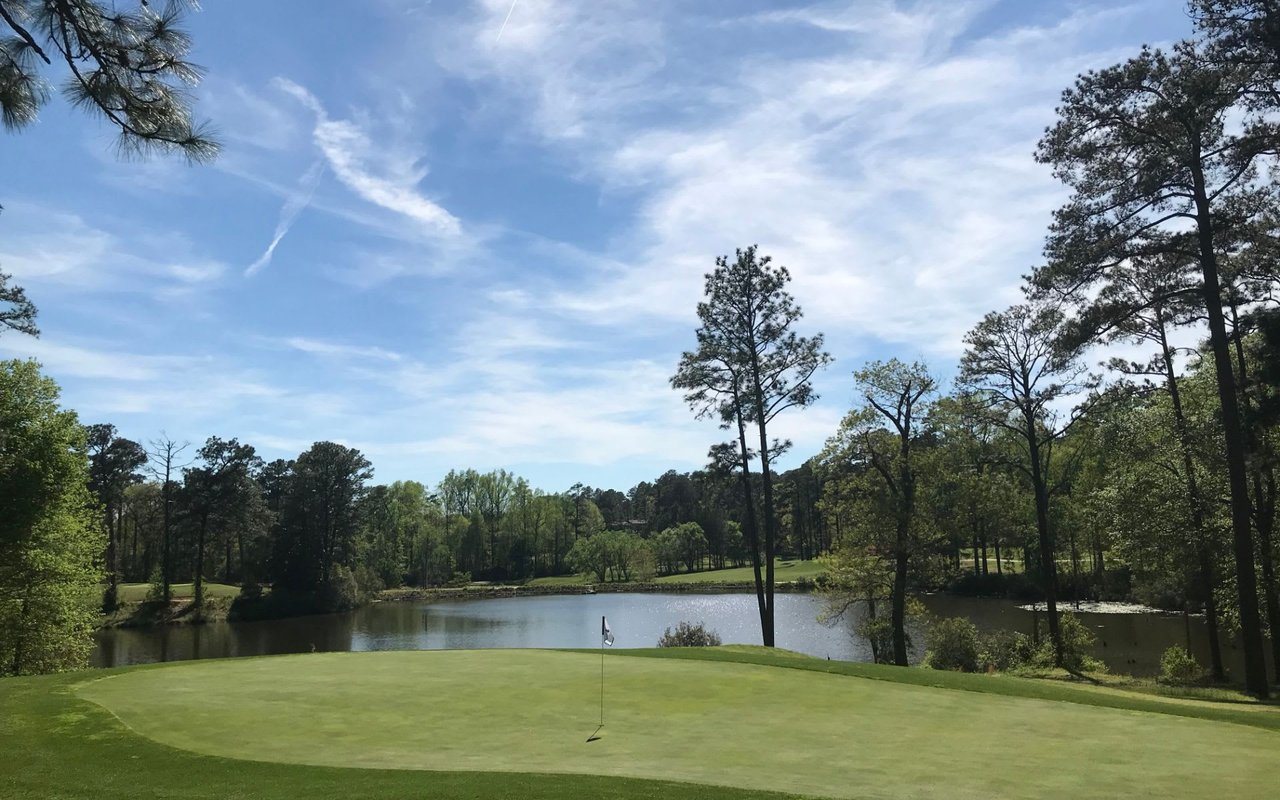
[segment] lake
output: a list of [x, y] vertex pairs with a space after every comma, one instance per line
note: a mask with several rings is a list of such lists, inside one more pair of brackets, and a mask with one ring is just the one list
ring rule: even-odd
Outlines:
[[[652, 647], [666, 628], [682, 621], [703, 622], [727, 643], [760, 644], [759, 623], [754, 594], [688, 594], [612, 593], [431, 602], [405, 601], [378, 603], [345, 613], [256, 622], [232, 622], [99, 631], [91, 664], [101, 667], [180, 660], [326, 651], [410, 650], [525, 647], [544, 648], [598, 647], [600, 615], [608, 616], [618, 647]], [[1193, 651], [1203, 664], [1209, 661], [1203, 618], [1151, 613], [1081, 613], [1081, 620], [1099, 635], [1094, 653], [1114, 672], [1150, 676], [1158, 672], [1160, 653], [1173, 644], [1186, 644], [1189, 623]], [[842, 660], [871, 661], [869, 644], [853, 633], [861, 607], [852, 612], [855, 617], [827, 625], [817, 622], [823, 599], [809, 594], [777, 594], [775, 613], [778, 646], [820, 657]], [[1013, 601], [932, 595], [922, 599], [935, 616], [967, 616], [983, 631], [1005, 628], [1031, 633], [1034, 615]], [[1238, 673], [1242, 656], [1234, 643], [1223, 643], [1227, 669]], [[923, 654], [923, 633], [915, 629], [916, 660]]]

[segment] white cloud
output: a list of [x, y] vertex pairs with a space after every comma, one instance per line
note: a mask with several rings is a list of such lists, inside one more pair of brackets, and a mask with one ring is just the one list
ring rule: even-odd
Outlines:
[[260, 257], [247, 267], [244, 274], [249, 277], [270, 263], [275, 250], [301, 213], [310, 203], [323, 174], [324, 162], [315, 162], [301, 177], [295, 190], [288, 195], [280, 211], [275, 231], [270, 242]]
[[[665, 58], [627, 57], [659, 50], [684, 58], [675, 32], [665, 30], [656, 13], [634, 3], [521, 5], [511, 41], [494, 48], [478, 34], [508, 10], [503, 2], [482, 3], [470, 49], [450, 63], [466, 76], [497, 76], [530, 111], [537, 134], [563, 144], [565, 155], [599, 180], [642, 190], [636, 225], [620, 242], [632, 255], [600, 254], [609, 264], [544, 293], [545, 302], [562, 313], [614, 329], [649, 319], [660, 325], [687, 325], [713, 257], [754, 242], [795, 274], [793, 290], [808, 313], [807, 325], [823, 329], [843, 348], [866, 336], [953, 357], [967, 328], [995, 305], [1016, 299], [1019, 277], [1039, 256], [1042, 233], [1063, 192], [1031, 155], [1059, 92], [1078, 71], [1116, 56], [1089, 46], [1091, 37], [1134, 10], [1106, 8], [1080, 12], [1047, 27], [974, 36], [973, 20], [989, 4], [955, 3], [827, 5], [719, 22], [714, 32], [814, 27], [845, 38], [808, 56], [775, 56], [763, 51], [703, 70], [657, 75]], [[670, 107], [673, 96], [702, 112], [692, 117], [642, 113]], [[604, 69], [583, 69], [607, 60], [613, 42], [626, 41]]]
[[196, 366], [199, 360], [182, 357], [142, 355], [56, 342], [46, 338], [20, 337], [8, 336], [0, 340], [0, 351], [13, 358], [34, 358], [55, 374], [66, 377], [100, 379], [122, 382], [160, 381], [167, 375]]
[[323, 341], [301, 337], [290, 337], [283, 342], [290, 348], [305, 353], [321, 356], [344, 358], [372, 359], [386, 361], [401, 361], [401, 354], [378, 347], [343, 344]]
[[218, 281], [227, 272], [224, 262], [201, 255], [194, 244], [181, 233], [162, 232], [100, 215], [92, 225], [79, 215], [20, 200], [8, 202], [4, 217], [0, 221], [0, 265], [28, 286], [54, 285], [77, 291], [139, 292], [172, 297]]
[[385, 142], [375, 144], [369, 133], [355, 121], [330, 119], [318, 99], [304, 87], [286, 78], [278, 77], [272, 82], [275, 87], [294, 97], [317, 116], [312, 138], [337, 178], [363, 200], [406, 217], [422, 225], [425, 233], [444, 236], [455, 236], [461, 233], [461, 222], [440, 205], [420, 193], [416, 187], [426, 177], [427, 171], [416, 157], [408, 157], [390, 150]]

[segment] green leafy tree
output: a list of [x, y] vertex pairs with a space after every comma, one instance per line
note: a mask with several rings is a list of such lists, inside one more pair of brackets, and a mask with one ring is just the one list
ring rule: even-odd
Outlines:
[[115, 427], [109, 424], [96, 424], [86, 427], [90, 464], [89, 487], [97, 497], [103, 511], [108, 540], [106, 555], [107, 585], [104, 597], [104, 609], [109, 612], [116, 608], [120, 566], [119, 555], [125, 489], [142, 481], [140, 470], [147, 462], [147, 453], [138, 443], [118, 436]]
[[862, 401], [843, 421], [836, 436], [827, 446], [832, 458], [865, 465], [882, 485], [891, 522], [892, 538], [886, 544], [894, 575], [891, 593], [891, 624], [893, 628], [893, 661], [901, 667], [908, 664], [905, 624], [909, 567], [917, 538], [914, 530], [918, 476], [913, 459], [913, 450], [918, 443], [927, 420], [930, 396], [936, 391], [936, 383], [923, 363], [908, 364], [892, 359], [885, 362], [871, 362], [854, 374], [856, 390]]
[[1020, 547], [1023, 543], [1023, 527], [1028, 515], [1022, 510], [1028, 506], [1008, 468], [1010, 462], [1008, 432], [994, 423], [978, 398], [961, 394], [942, 398], [933, 407], [930, 416], [939, 459], [940, 480], [927, 487], [924, 505], [938, 528], [952, 537], [956, 570], [959, 570], [960, 548], [967, 543], [972, 549], [974, 576], [984, 576], [990, 573], [989, 552], [993, 552], [996, 574], [1002, 574], [1009, 547]]
[[255, 537], [264, 535], [269, 524], [268, 509], [255, 476], [263, 467], [253, 447], [239, 443], [236, 439], [225, 440], [211, 436], [197, 453], [202, 464], [185, 470], [183, 493], [188, 516], [196, 532], [193, 581], [194, 606], [201, 608], [204, 602], [204, 584], [207, 576], [206, 561], [213, 540], [223, 542], [226, 555], [225, 579], [230, 580], [232, 542], [238, 540], [243, 562], [246, 536]]
[[1217, 543], [1209, 527], [1210, 511], [1201, 486], [1203, 481], [1177, 375], [1178, 348], [1171, 342], [1174, 329], [1193, 323], [1203, 316], [1195, 259], [1173, 249], [1151, 256], [1137, 256], [1100, 270], [1090, 292], [1073, 291], [1066, 294], [1080, 309], [1080, 319], [1069, 333], [1081, 343], [1097, 340], [1107, 343], [1128, 343], [1149, 349], [1150, 355], [1142, 361], [1113, 358], [1108, 365], [1131, 380], [1140, 380], [1148, 391], [1153, 385], [1168, 398], [1168, 413], [1156, 421], [1170, 426], [1181, 462], [1172, 470], [1181, 476], [1186, 514], [1175, 515], [1190, 529], [1192, 542], [1197, 543], [1193, 562], [1198, 565], [1199, 591], [1190, 594], [1204, 598], [1207, 625], [1210, 631], [1213, 671], [1220, 680], [1224, 674], [1217, 634], [1218, 620], [1212, 591], [1217, 582], [1214, 547]]
[[1062, 291], [1088, 291], [1114, 267], [1137, 257], [1176, 252], [1195, 260], [1217, 382], [1230, 491], [1234, 550], [1247, 688], [1260, 696], [1268, 693], [1259, 609], [1244, 432], [1225, 316], [1221, 258], [1250, 235], [1275, 203], [1275, 184], [1260, 179], [1259, 171], [1280, 142], [1280, 124], [1268, 115], [1244, 115], [1245, 102], [1259, 82], [1259, 66], [1240, 60], [1215, 63], [1193, 42], [1180, 42], [1168, 53], [1148, 48], [1122, 64], [1082, 75], [1063, 95], [1056, 124], [1046, 132], [1036, 156], [1073, 190], [1072, 198], [1058, 210], [1046, 248], [1049, 264], [1038, 272], [1035, 283]]
[[[890, 597], [893, 584], [893, 571], [889, 564], [872, 549], [857, 545], [854, 535], [852, 531], [841, 536], [831, 554], [820, 559], [824, 569], [825, 578], [818, 588], [825, 601], [818, 620], [826, 625], [844, 619], [858, 608], [865, 608], [865, 613], [858, 625], [857, 632], [869, 642], [874, 663], [892, 663], [892, 625], [880, 612], [882, 603]], [[834, 481], [827, 484], [834, 491]]]
[[293, 462], [288, 472], [281, 476], [284, 483], [274, 562], [278, 585], [289, 591], [324, 595], [334, 590], [338, 567], [344, 580], [350, 575], [359, 551], [361, 501], [368, 490], [366, 484], [372, 476], [372, 465], [358, 450], [331, 442], [317, 442]]
[[0, 674], [26, 674], [84, 668], [92, 645], [101, 575], [99, 558], [107, 542], [88, 487], [89, 474], [85, 435], [74, 413], [58, 408], [59, 390], [53, 381], [41, 375], [35, 361], [0, 361]]
[[1055, 534], [1051, 528], [1050, 498], [1063, 483], [1052, 481], [1054, 448], [1084, 415], [1083, 406], [1064, 416], [1055, 406], [1086, 389], [1080, 380], [1085, 371], [1077, 363], [1076, 352], [1060, 347], [1064, 316], [1056, 306], [1023, 304], [998, 313], [989, 313], [965, 338], [967, 349], [961, 359], [959, 381], [966, 391], [977, 397], [991, 423], [1015, 435], [1021, 447], [1021, 457], [1011, 465], [1026, 476], [1033, 490], [1039, 548], [1039, 570], [1048, 612], [1049, 630], [1059, 666], [1064, 654], [1057, 607], [1057, 579]]
[[515, 477], [503, 469], [481, 475], [477, 487], [478, 500], [481, 516], [487, 535], [488, 545], [489, 569], [495, 578], [505, 578], [509, 570], [509, 544], [501, 541], [503, 520], [510, 506], [515, 488]]
[[[727, 256], [717, 257], [715, 270], [706, 276], [705, 300], [696, 307], [701, 326], [696, 330], [697, 350], [684, 353], [672, 382], [673, 387], [685, 391], [685, 401], [702, 417], [716, 417], [723, 428], [736, 428], [738, 442], [714, 457], [719, 461], [734, 460], [741, 468], [747, 536], [750, 546], [764, 645], [774, 646], [774, 569], [778, 522], [770, 461], [790, 444], [769, 439], [768, 425], [789, 408], [807, 406], [817, 399], [810, 379], [832, 359], [822, 348], [823, 336], [803, 337], [794, 329], [803, 314], [785, 288], [791, 277], [786, 268], [773, 266], [769, 256], [758, 257], [755, 245], [738, 251], [732, 263]], [[749, 425], [755, 429], [760, 466], [763, 525], [757, 522], [750, 466], [753, 455], [745, 434]]]

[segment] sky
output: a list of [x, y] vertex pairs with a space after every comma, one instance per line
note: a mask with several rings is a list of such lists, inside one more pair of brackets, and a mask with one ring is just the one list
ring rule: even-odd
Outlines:
[[197, 446], [212, 435], [252, 443], [264, 458], [291, 458], [320, 439], [357, 447], [373, 462], [378, 483], [411, 478], [432, 485], [451, 468], [509, 469], [549, 492], [577, 483], [623, 489], [667, 471], [698, 469], [725, 432], [693, 415], [669, 382], [683, 350], [692, 348], [704, 277], [719, 256], [753, 243], [791, 271], [803, 334], [823, 333], [834, 363], [817, 378], [818, 402], [780, 417], [772, 433], [795, 441], [783, 469], [816, 453], [855, 400], [851, 373], [871, 359], [922, 359], [943, 379], [953, 375], [966, 333], [983, 315], [1018, 301], [1020, 277], [1038, 262], [1047, 224], [1067, 192], [1032, 155], [1061, 92], [1079, 74], [1190, 33], [1182, 0], [1057, 0], [774, 2], [757, 0], [283, 0], [208, 2], [185, 21], [206, 78], [192, 95], [198, 117], [210, 119], [225, 148], [215, 164], [194, 166], [170, 157], [120, 161], [108, 126], [54, 98], [30, 129], [0, 135], [0, 264], [38, 305], [42, 337], [0, 336], [0, 357], [36, 357], [85, 423], [108, 422], [143, 443], [162, 433]]

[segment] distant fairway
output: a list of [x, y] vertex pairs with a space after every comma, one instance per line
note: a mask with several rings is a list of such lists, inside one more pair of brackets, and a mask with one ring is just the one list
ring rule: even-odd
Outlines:
[[[76, 695], [106, 707], [134, 731], [163, 744], [212, 756], [314, 766], [627, 776], [836, 797], [921, 797], [938, 798], [1132, 796], [1204, 798], [1272, 796], [1280, 776], [1280, 733], [1244, 725], [1030, 698], [966, 692], [797, 669], [690, 658], [607, 657], [606, 733], [601, 741], [585, 743], [597, 724], [600, 658], [590, 653], [508, 650], [320, 654], [195, 663], [125, 671], [81, 684]], [[1016, 679], [957, 676], [990, 681]]]
[[[146, 583], [123, 583], [118, 586], [119, 599], [123, 602], [140, 602], [146, 599], [153, 585]], [[226, 597], [233, 598], [239, 595], [241, 587], [213, 582], [205, 582], [204, 589], [206, 597]], [[194, 584], [190, 583], [171, 584], [171, 595], [173, 599], [191, 599], [194, 595]]]
[[[690, 573], [678, 573], [657, 578], [656, 583], [700, 583], [707, 582], [750, 583], [754, 582], [754, 568], [749, 566]], [[825, 572], [825, 568], [816, 560], [788, 560], [778, 559], [775, 563], [775, 582], [786, 582], [804, 579], [812, 579]]]
[[[752, 584], [754, 580], [753, 566], [744, 566], [684, 573], [676, 573], [655, 578], [652, 582], [659, 584]], [[818, 560], [800, 560], [776, 559], [775, 564], [775, 581], [781, 583], [803, 580], [811, 580], [826, 571]], [[550, 586], [598, 584], [593, 575], [568, 575], [536, 578], [527, 583], [531, 586]]]

